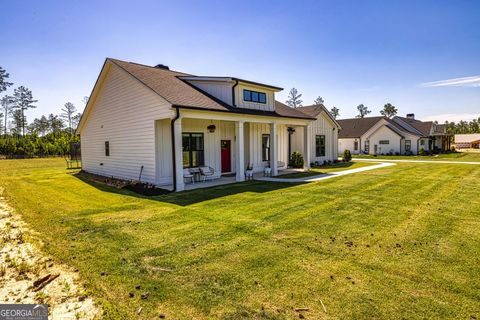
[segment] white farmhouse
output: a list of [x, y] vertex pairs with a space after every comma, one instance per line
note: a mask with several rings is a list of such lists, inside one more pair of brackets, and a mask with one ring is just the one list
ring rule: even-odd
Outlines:
[[237, 182], [245, 179], [245, 169], [252, 167], [255, 172], [262, 172], [266, 166], [270, 168], [272, 175], [277, 175], [279, 169], [286, 168], [291, 152], [298, 151], [303, 154], [305, 169], [314, 161], [333, 160], [337, 158], [337, 134], [340, 127], [323, 106], [293, 109], [275, 100], [275, 94], [283, 89], [278, 87], [232, 77], [197, 76], [171, 70], [163, 65], [149, 66], [107, 58], [95, 85], [77, 130], [81, 137], [82, 166], [85, 171], [100, 175], [124, 179], [138, 179], [142, 170], [142, 181], [180, 191], [185, 188], [184, 169], [208, 166], [213, 169], [213, 178], [234, 174]]

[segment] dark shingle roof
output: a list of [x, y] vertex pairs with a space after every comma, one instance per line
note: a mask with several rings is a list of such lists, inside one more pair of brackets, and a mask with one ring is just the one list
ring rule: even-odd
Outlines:
[[[419, 120], [402, 117], [397, 116], [393, 119], [399, 119], [404, 122], [411, 126], [415, 129], [425, 137], [430, 135], [431, 130], [433, 122], [431, 121], [424, 122]], [[407, 130], [410, 131], [411, 133], [411, 131], [412, 130]], [[413, 134], [414, 133], [416, 132], [412, 132]], [[407, 129], [409, 128], [404, 128]]]
[[376, 117], [356, 118], [349, 119], [345, 119], [337, 120], [342, 128], [339, 132], [338, 138], [359, 138], [371, 128], [375, 124], [382, 119], [385, 119], [385, 117], [380, 116]]
[[178, 78], [191, 75], [185, 73], [148, 66], [109, 58], [110, 61], [127, 72], [146, 86], [162, 97], [174, 106], [182, 108], [197, 109], [226, 112], [257, 115], [264, 116], [283, 117], [307, 119], [312, 119], [312, 117], [302, 112], [287, 106], [275, 100], [275, 111], [265, 111], [234, 107], [218, 99], [185, 81]]

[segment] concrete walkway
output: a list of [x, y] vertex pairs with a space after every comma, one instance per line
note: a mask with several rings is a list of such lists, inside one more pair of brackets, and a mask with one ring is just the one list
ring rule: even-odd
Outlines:
[[463, 164], [476, 165], [480, 165], [480, 162], [469, 162], [461, 161], [435, 160], [414, 160], [392, 159], [378, 159], [358, 158], [353, 158], [352, 161], [356, 161], [377, 162], [386, 162], [393, 163], [391, 162], [406, 163], [427, 163], [448, 164]]
[[[381, 162], [380, 164], [374, 165], [353, 169], [335, 172], [323, 174], [301, 178], [291, 178], [271, 177], [259, 177], [254, 180], [277, 182], [288, 182], [292, 183], [313, 182], [323, 180], [345, 175], [366, 171], [372, 170], [395, 165], [394, 163], [385, 163]], [[378, 162], [378, 160], [374, 162]]]

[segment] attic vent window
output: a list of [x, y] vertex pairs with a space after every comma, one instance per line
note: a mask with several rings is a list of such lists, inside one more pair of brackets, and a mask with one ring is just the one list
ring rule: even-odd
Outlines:
[[167, 70], [169, 70], [169, 67], [165, 65], [161, 64], [158, 64], [154, 67], [157, 68]]

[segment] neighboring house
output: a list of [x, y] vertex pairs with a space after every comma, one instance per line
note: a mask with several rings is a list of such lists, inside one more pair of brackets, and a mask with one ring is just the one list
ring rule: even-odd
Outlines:
[[342, 129], [339, 133], [338, 152], [342, 153], [346, 148], [353, 154], [417, 154], [422, 149], [426, 151], [443, 150], [449, 150], [450, 146], [449, 141], [450, 141], [446, 131], [445, 125], [438, 125], [433, 122], [423, 122], [415, 119], [413, 114], [408, 114], [406, 118], [397, 116], [391, 119], [382, 116], [376, 117], [357, 118], [338, 120]]
[[476, 133], [478, 134], [455, 134], [454, 138], [455, 148], [458, 149], [480, 149], [480, 133]]
[[215, 170], [214, 178], [225, 174], [235, 175], [238, 182], [245, 179], [244, 172], [247, 166], [252, 166], [255, 172], [261, 172], [266, 167], [270, 167], [273, 175], [277, 175], [279, 167], [288, 163], [290, 153], [297, 150], [303, 154], [307, 169], [311, 161], [336, 159], [337, 155], [333, 146], [338, 125], [326, 111], [307, 113], [291, 108], [275, 100], [275, 96], [282, 88], [232, 77], [195, 76], [170, 70], [161, 64], [154, 67], [107, 58], [95, 85], [77, 130], [81, 138], [82, 166], [85, 171], [105, 176], [138, 180], [141, 172], [142, 181], [169, 187], [176, 191], [184, 190], [184, 168], [210, 166]]

